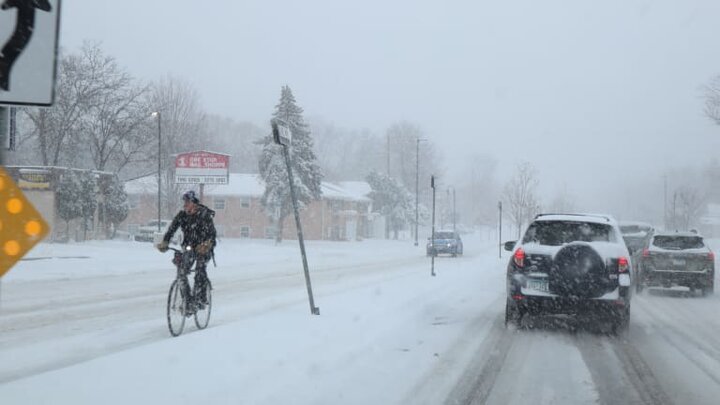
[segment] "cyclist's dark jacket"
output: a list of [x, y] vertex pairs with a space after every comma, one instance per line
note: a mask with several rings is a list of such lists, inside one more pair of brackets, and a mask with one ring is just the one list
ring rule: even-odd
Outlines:
[[187, 214], [183, 209], [176, 215], [163, 238], [164, 242], [169, 242], [179, 226], [183, 233], [183, 246], [190, 246], [194, 248], [201, 243], [208, 240], [212, 240], [214, 248], [216, 241], [216, 230], [213, 221], [215, 212], [202, 204], [198, 204], [194, 214]]

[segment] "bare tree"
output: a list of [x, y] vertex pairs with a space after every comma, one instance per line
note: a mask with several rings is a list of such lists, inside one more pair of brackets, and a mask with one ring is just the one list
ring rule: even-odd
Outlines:
[[697, 188], [690, 186], [683, 186], [673, 191], [672, 200], [670, 203], [669, 222], [670, 229], [683, 230], [690, 230], [692, 226], [697, 226], [700, 218], [706, 208], [707, 198]]
[[[162, 149], [160, 153], [162, 164], [162, 193], [166, 215], [173, 215], [180, 205], [180, 197], [182, 193], [188, 186], [174, 183], [174, 155], [179, 153], [206, 148], [208, 140], [206, 115], [199, 102], [199, 94], [196, 88], [188, 82], [171, 76], [167, 76], [154, 84], [151, 90], [148, 104], [151, 111], [159, 111], [162, 122], [161, 134]], [[157, 162], [158, 152], [156, 147], [151, 151], [150, 161]], [[152, 137], [156, 145], [158, 138]]]
[[148, 87], [137, 85], [129, 73], [118, 66], [115, 58], [104, 54], [97, 46], [85, 50], [82, 55], [84, 65], [90, 66], [95, 75], [96, 85], [99, 89], [84, 109], [79, 121], [77, 134], [82, 148], [87, 149], [95, 170], [111, 170], [117, 173], [129, 163], [140, 160], [139, 156], [143, 155], [151, 138], [142, 130], [147, 120], [148, 110], [144, 98], [148, 92]]
[[80, 119], [86, 110], [92, 105], [103, 90], [103, 82], [97, 78], [101, 77], [102, 65], [96, 63], [96, 58], [101, 52], [97, 44], [85, 43], [79, 54], [68, 54], [62, 57], [59, 64], [56, 88], [56, 101], [52, 108], [28, 108], [23, 110], [34, 125], [34, 130], [30, 133], [36, 140], [43, 165], [57, 165], [68, 162], [63, 160], [78, 156], [68, 153], [72, 135], [76, 133]]
[[540, 211], [540, 204], [536, 194], [536, 189], [539, 182], [536, 176], [536, 169], [528, 162], [523, 162], [518, 165], [514, 175], [506, 185], [504, 189], [503, 196], [508, 209], [506, 211], [517, 227], [519, 237], [521, 233], [523, 225], [529, 222]]
[[704, 86], [705, 98], [705, 106], [704, 111], [707, 116], [717, 124], [720, 125], [720, 74], [711, 80], [710, 83]]

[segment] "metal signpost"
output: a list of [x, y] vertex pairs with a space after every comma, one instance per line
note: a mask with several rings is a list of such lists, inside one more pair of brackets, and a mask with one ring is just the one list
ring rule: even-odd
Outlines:
[[295, 189], [289, 150], [291, 143], [291, 131], [286, 126], [278, 124], [277, 120], [272, 120], [272, 126], [273, 136], [275, 143], [281, 146], [286, 164], [290, 189], [291, 198], [293, 207], [298, 239], [300, 247], [305, 278], [311, 314], [316, 315], [320, 315], [320, 308], [315, 306], [305, 248], [303, 235]]
[[499, 253], [499, 257], [501, 260], [502, 256], [502, 205], [502, 201], [499, 201], [498, 204], [499, 215], [498, 228], [498, 233]]
[[436, 257], [434, 242], [435, 244], [435, 201], [436, 195], [435, 178], [433, 174], [431, 177], [432, 199], [432, 222], [431, 247], [432, 248], [431, 255], [431, 276], [436, 276], [434, 268], [435, 255]]

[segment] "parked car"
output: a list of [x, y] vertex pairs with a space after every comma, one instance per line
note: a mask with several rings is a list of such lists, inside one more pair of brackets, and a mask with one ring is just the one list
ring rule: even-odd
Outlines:
[[[157, 243], [166, 232], [172, 220], [160, 220], [160, 232], [158, 232], [158, 220], [150, 220], [147, 224], [139, 227], [134, 237], [135, 241], [150, 242]], [[178, 244], [182, 241], [182, 232], [179, 228], [171, 240], [171, 243]]]
[[613, 331], [617, 332], [627, 327], [630, 316], [630, 310], [632, 269], [630, 256], [616, 221], [608, 216], [576, 214], [540, 214], [530, 224], [519, 242], [505, 242], [505, 249], [513, 252], [507, 268], [506, 324], [512, 323], [520, 325], [524, 314], [563, 314], [604, 319], [612, 322]]
[[449, 254], [455, 257], [463, 254], [463, 243], [458, 233], [454, 231], [436, 231], [433, 238], [428, 238], [428, 242], [426, 248], [426, 252], [427, 256], [436, 256], [439, 254]]
[[619, 226], [625, 242], [631, 255], [643, 246], [650, 234], [653, 230], [653, 226], [649, 223], [641, 222], [619, 221]]
[[637, 275], [636, 286], [636, 291], [640, 292], [645, 287], [660, 287], [669, 288], [675, 286], [683, 286], [694, 290], [698, 290], [704, 295], [710, 294], [714, 292], [715, 255], [706, 244], [702, 236], [693, 232], [655, 232], [647, 239], [645, 244], [635, 254], [635, 261]]

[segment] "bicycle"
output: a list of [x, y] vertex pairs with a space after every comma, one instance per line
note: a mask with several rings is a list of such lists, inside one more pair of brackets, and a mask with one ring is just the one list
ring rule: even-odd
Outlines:
[[184, 251], [171, 247], [168, 248], [174, 251], [174, 256], [172, 262], [176, 265], [177, 271], [177, 275], [170, 287], [167, 305], [167, 318], [169, 330], [173, 337], [177, 337], [182, 333], [186, 318], [193, 316], [196, 325], [198, 329], [205, 329], [209, 322], [212, 305], [212, 295], [211, 297], [212, 286], [210, 280], [206, 278], [205, 283], [206, 303], [197, 302], [196, 298], [200, 292], [200, 286], [194, 283], [191, 290], [188, 275], [195, 271], [194, 265], [196, 261], [195, 253], [189, 245]]

